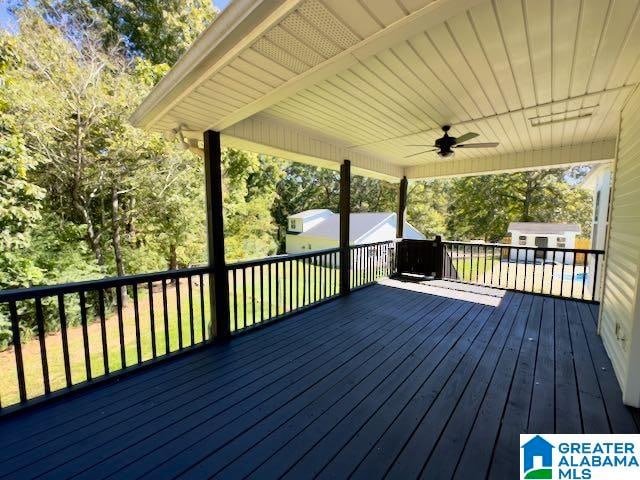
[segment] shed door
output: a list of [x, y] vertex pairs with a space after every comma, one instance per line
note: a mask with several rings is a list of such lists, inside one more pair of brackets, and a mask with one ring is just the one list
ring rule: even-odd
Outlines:
[[[535, 243], [536, 247], [545, 248], [549, 247], [548, 246], [548, 237], [535, 237]], [[545, 257], [545, 253], [544, 251], [536, 250], [536, 258], [543, 258]]]

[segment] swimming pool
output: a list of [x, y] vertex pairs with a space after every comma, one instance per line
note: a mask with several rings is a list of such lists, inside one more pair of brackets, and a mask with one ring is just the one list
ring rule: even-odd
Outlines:
[[558, 279], [562, 279], [570, 281], [573, 280], [581, 283], [588, 280], [588, 273], [582, 272], [576, 273], [572, 275], [571, 273], [564, 273], [564, 274], [556, 272], [553, 276]]

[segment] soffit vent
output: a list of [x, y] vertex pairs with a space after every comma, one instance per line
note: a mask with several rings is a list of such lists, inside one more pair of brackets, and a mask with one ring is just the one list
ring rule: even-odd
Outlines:
[[298, 12], [294, 12], [282, 21], [281, 26], [295, 36], [318, 52], [326, 58], [330, 58], [338, 54], [343, 50], [325, 36], [315, 27], [301, 16]]
[[284, 50], [290, 53], [305, 63], [305, 64], [314, 66], [322, 62], [326, 59], [309, 47], [301, 42], [288, 32], [278, 26], [273, 29], [265, 35], [270, 41]]
[[341, 48], [345, 50], [359, 42], [358, 37], [348, 28], [335, 17], [326, 7], [316, 0], [310, 0], [305, 2], [298, 8], [298, 12], [308, 21], [322, 32], [336, 44]]

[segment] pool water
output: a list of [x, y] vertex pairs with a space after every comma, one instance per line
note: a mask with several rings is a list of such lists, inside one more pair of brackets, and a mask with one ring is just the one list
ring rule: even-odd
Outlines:
[[588, 274], [583, 272], [581, 272], [574, 275], [570, 274], [572, 273], [558, 274], [554, 274], [555, 279], [556, 278], [561, 278], [565, 280], [572, 280], [580, 282], [586, 281], [588, 278]]

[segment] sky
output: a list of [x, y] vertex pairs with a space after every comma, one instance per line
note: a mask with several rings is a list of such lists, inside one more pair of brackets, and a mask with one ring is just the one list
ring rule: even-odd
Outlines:
[[[8, 11], [9, 4], [9, 0], [0, 0], [0, 29], [6, 29], [12, 31], [15, 29], [15, 21], [11, 15]], [[213, 0], [213, 4], [220, 10], [224, 10], [231, 0]]]

